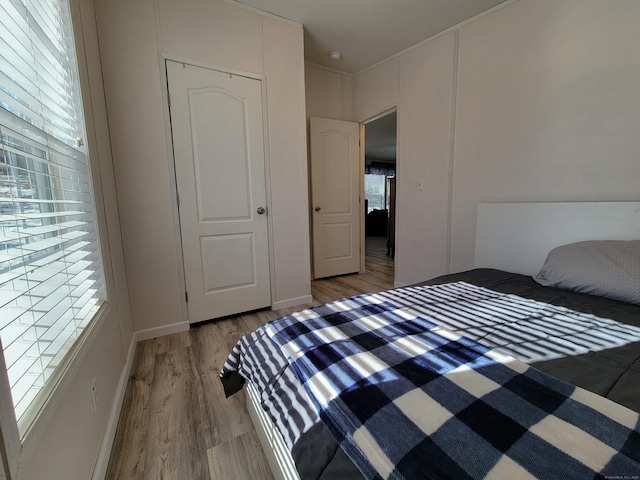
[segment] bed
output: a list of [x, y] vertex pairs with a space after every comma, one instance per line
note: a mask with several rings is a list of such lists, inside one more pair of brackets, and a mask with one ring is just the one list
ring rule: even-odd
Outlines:
[[[404, 288], [353, 297], [283, 317], [244, 337], [230, 354], [221, 374], [226, 393], [232, 394], [247, 383], [248, 405], [276, 478], [549, 478], [640, 477], [640, 246], [638, 226], [639, 204], [606, 204], [603, 208], [622, 211], [622, 232], [608, 227], [607, 236], [592, 242], [594, 230], [602, 232], [602, 223], [578, 238], [553, 240], [546, 234], [548, 254], [533, 273], [499, 264], [503, 257], [487, 250], [477, 252], [487, 243], [500, 244], [490, 236], [507, 231], [483, 227], [500, 217], [491, 206], [479, 206], [476, 251], [477, 268]], [[539, 204], [525, 204], [514, 210], [521, 221], [533, 207], [539, 216]], [[588, 215], [568, 214], [583, 224]], [[500, 269], [486, 268], [496, 261]], [[599, 212], [603, 204], [591, 204]]]

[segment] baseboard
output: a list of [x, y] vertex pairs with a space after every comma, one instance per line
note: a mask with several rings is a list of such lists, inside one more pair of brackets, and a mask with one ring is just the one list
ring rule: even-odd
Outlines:
[[137, 342], [163, 336], [181, 332], [189, 330], [190, 326], [189, 322], [185, 321], [164, 326], [148, 329], [135, 332], [134, 337]]
[[102, 480], [105, 478], [120, 415], [131, 370], [137, 343], [135, 333], [131, 339], [127, 354], [114, 398], [111, 411], [102, 441], [102, 442], [92, 477], [92, 480]]
[[294, 306], [308, 304], [312, 303], [313, 299], [312, 295], [307, 295], [298, 297], [272, 303], [272, 310], [277, 310]]

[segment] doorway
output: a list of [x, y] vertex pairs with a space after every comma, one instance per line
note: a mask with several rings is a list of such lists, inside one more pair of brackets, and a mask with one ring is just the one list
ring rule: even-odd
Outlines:
[[393, 111], [369, 122], [365, 123], [364, 175], [365, 221], [365, 262], [368, 268], [373, 268], [380, 263], [392, 263], [395, 255], [396, 183], [397, 123], [397, 112]]

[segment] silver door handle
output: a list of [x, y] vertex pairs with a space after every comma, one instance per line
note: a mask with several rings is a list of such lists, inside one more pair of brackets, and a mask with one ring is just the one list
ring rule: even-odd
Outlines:
[[321, 211], [321, 207], [317, 206], [313, 209], [317, 212]]
[[258, 207], [257, 212], [257, 213], [261, 215], [265, 213], [266, 212], [265, 208], [261, 207]]

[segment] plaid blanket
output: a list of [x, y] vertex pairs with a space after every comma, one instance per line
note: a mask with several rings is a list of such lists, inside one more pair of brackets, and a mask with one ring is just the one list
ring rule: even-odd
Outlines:
[[608, 400], [538, 371], [509, 356], [445, 329], [406, 307], [400, 307], [378, 295], [364, 295], [290, 315], [267, 324], [266, 331], [287, 356], [329, 430], [367, 478], [576, 478], [638, 478], [640, 474], [640, 423], [638, 414]]

